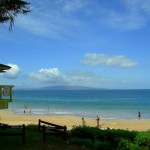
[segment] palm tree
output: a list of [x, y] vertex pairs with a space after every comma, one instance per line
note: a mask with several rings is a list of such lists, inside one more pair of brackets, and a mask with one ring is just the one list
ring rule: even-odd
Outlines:
[[0, 23], [5, 24], [3, 23], [9, 22], [9, 30], [12, 30], [12, 26], [14, 25], [14, 21], [15, 17], [19, 14], [28, 14], [26, 13], [30, 12], [29, 5], [30, 4], [22, 0], [0, 0]]

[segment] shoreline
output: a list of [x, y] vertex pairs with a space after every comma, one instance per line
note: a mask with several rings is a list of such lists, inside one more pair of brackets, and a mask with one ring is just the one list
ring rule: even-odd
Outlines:
[[[56, 124], [64, 126], [65, 124], [67, 127], [67, 129], [71, 129], [74, 126], [82, 126], [82, 117], [76, 116], [69, 116], [59, 115], [55, 116], [49, 115], [35, 115], [20, 115], [13, 113], [12, 113], [7, 110], [1, 110], [0, 113], [0, 123], [4, 123], [12, 125], [19, 125], [23, 124], [27, 125], [31, 124], [38, 125], [38, 121], [39, 119]], [[136, 119], [132, 120], [133, 119], [100, 119], [100, 125], [102, 129], [110, 128], [111, 129], [119, 129], [132, 130], [143, 131], [150, 130], [150, 119], [139, 119], [141, 120]], [[96, 122], [96, 118], [84, 117], [87, 126], [89, 126], [96, 127], [97, 123]]]
[[[10, 113], [22, 116], [26, 115], [39, 116], [75, 116], [80, 117], [93, 118], [93, 120], [96, 116], [97, 115], [101, 113], [97, 113], [96, 115], [96, 113], [91, 115], [91, 114], [84, 113], [85, 112], [84, 110], [83, 115], [82, 112], [79, 114], [75, 113], [71, 113], [65, 112], [65, 114], [62, 110], [62, 112], [55, 112], [54, 110], [52, 111], [45, 109], [34, 109], [36, 108], [32, 109], [31, 108], [25, 109], [15, 109], [13, 106], [12, 109], [8, 109], [8, 110]], [[105, 116], [103, 113], [103, 116], [101, 116], [99, 115], [101, 119], [106, 120], [138, 120], [138, 116], [131, 117], [127, 116], [126, 117], [124, 116], [115, 117], [111, 116]], [[141, 116], [144, 118], [140, 118], [145, 120], [149, 119], [150, 119], [150, 118], [146, 118], [145, 116]]]

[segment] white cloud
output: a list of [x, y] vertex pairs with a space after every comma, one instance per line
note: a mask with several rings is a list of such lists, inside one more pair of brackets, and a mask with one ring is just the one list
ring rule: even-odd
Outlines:
[[106, 23], [110, 26], [110, 25], [115, 28], [123, 30], [133, 30], [138, 29], [146, 25], [147, 21], [147, 19], [139, 15], [131, 13], [129, 14], [122, 14], [114, 12], [111, 12], [109, 18], [106, 19]]
[[31, 12], [26, 16], [22, 16], [17, 17], [16, 24], [17, 25], [25, 29], [34, 34], [42, 36], [54, 37], [54, 38], [62, 34], [69, 34], [69, 29], [73, 27], [79, 27], [82, 21], [79, 20], [74, 17], [74, 13], [78, 12], [80, 9], [80, 11], [84, 11], [85, 6], [87, 5], [87, 1], [83, 0], [71, 0], [73, 1], [68, 0], [64, 1], [65, 0], [57, 0], [53, 1], [45, 0], [36, 2], [31, 0]]
[[88, 86], [95, 87], [97, 86], [100, 87], [104, 86], [104, 84], [111, 83], [113, 80], [109, 78], [101, 77], [100, 75], [96, 75], [92, 73], [88, 72], [84, 71], [86, 72], [80, 71], [79, 71], [72, 73], [70, 76], [71, 84], [76, 85]]
[[11, 69], [10, 70], [6, 70], [6, 72], [1, 74], [1, 76], [12, 79], [17, 78], [20, 72], [20, 69], [18, 65], [14, 64], [9, 64], [7, 65], [11, 67]]
[[132, 12], [140, 14], [138, 13], [144, 13], [148, 15], [150, 15], [150, 1], [148, 0], [131, 0], [133, 1], [129, 0], [124, 0], [124, 3], [128, 9]]
[[85, 60], [81, 61], [81, 64], [96, 66], [99, 65], [114, 66], [118, 66], [123, 68], [127, 68], [132, 67], [138, 64], [137, 63], [137, 62], [134, 61], [129, 59], [122, 55], [110, 56], [104, 54], [88, 53], [84, 55], [84, 59]]
[[81, 10], [85, 10], [83, 9], [89, 4], [88, 0], [64, 0], [66, 1], [63, 0], [58, 1], [61, 2], [63, 5], [63, 10], [67, 12], [76, 12]]
[[[128, 0], [116, 1], [112, 6], [104, 2], [101, 3], [97, 0], [93, 1], [87, 0], [57, 0], [53, 1], [45, 0], [36, 2], [35, 0], [30, 0], [31, 6], [31, 12], [26, 16], [18, 16], [16, 20], [15, 24], [25, 29], [34, 34], [42, 36], [54, 37], [55, 38], [61, 35], [74, 35], [72, 28], [79, 28], [83, 26], [83, 25], [88, 26], [90, 25], [87, 23], [91, 19], [96, 23], [100, 22], [100, 24], [104, 24], [111, 27], [123, 30], [133, 30], [141, 28], [145, 26], [149, 23], [150, 15], [150, 0]], [[120, 5], [122, 9], [119, 8]]]
[[91, 83], [94, 82], [98, 80], [102, 80], [102, 78], [97, 76], [93, 74], [88, 72], [79, 71], [76, 71], [72, 72], [69, 76], [69, 77], [72, 83], [85, 83], [83, 84], [87, 83]]
[[68, 82], [65, 76], [59, 72], [58, 68], [50, 68], [46, 69], [40, 69], [37, 73], [33, 73], [33, 72], [29, 74], [29, 77], [34, 78], [40, 81], [45, 82], [57, 84], [57, 83], [59, 84], [66, 83]]
[[41, 69], [37, 72], [33, 73], [33, 72], [29, 74], [29, 77], [38, 81], [40, 81], [41, 84], [54, 85], [74, 85], [89, 86], [93, 86], [98, 84], [112, 82], [112, 79], [104, 78], [93, 74], [88, 72], [79, 71], [75, 71], [71, 73], [67, 74], [66, 75], [60, 72], [58, 68], [49, 68], [47, 69]]
[[28, 16], [30, 17], [24, 16], [26, 17], [22, 16], [20, 17], [19, 17], [17, 21], [17, 25], [18, 25], [33, 33], [33, 34], [40, 35], [46, 35], [50, 34], [48, 35], [53, 35], [53, 31], [54, 32], [52, 29], [51, 33], [48, 29], [48, 26], [46, 25], [37, 18], [33, 16]]
[[119, 9], [109, 8], [109, 10], [106, 8], [104, 12], [105, 18], [104, 20], [107, 25], [118, 29], [125, 30], [133, 30], [141, 28], [145, 26], [149, 23], [150, 15], [150, 1], [148, 0], [124, 0], [120, 2], [122, 8], [121, 11]]

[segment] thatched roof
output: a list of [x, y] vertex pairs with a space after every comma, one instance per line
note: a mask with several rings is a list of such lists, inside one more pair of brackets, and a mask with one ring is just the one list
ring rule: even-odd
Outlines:
[[6, 72], [4, 71], [7, 70], [11, 68], [10, 66], [2, 64], [0, 64], [0, 73]]

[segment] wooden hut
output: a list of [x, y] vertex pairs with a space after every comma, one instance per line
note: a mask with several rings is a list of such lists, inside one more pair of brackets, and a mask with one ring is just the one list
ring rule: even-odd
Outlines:
[[[15, 86], [11, 85], [0, 85], [0, 109], [8, 109], [8, 103], [11, 102], [12, 102], [12, 88]], [[0, 64], [0, 73], [4, 73], [6, 69], [7, 70], [11, 68], [12, 67], [2, 64]]]

